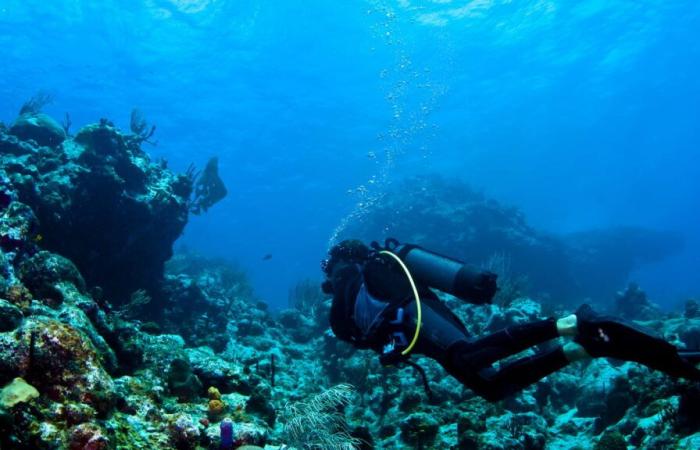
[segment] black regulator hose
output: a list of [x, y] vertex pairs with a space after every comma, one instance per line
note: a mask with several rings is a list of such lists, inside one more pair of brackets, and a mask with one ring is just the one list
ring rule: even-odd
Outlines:
[[491, 302], [498, 289], [496, 281], [497, 275], [488, 271], [479, 271], [471, 268], [461, 261], [442, 255], [412, 244], [400, 244], [397, 240], [390, 238], [385, 241], [385, 248], [396, 254], [406, 265], [415, 279], [429, 286], [450, 294], [465, 301], [476, 304], [486, 304]]

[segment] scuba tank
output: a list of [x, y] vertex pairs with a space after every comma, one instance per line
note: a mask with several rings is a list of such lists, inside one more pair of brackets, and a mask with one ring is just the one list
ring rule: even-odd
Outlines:
[[[413, 244], [400, 244], [396, 239], [390, 238], [385, 241], [384, 249], [396, 254], [405, 264], [414, 278], [421, 283], [437, 289], [468, 302], [476, 304], [486, 304], [491, 302], [498, 289], [496, 283], [497, 275], [488, 271], [479, 271], [471, 268], [461, 261], [433, 252]], [[372, 245], [375, 249], [382, 249], [375, 241]]]

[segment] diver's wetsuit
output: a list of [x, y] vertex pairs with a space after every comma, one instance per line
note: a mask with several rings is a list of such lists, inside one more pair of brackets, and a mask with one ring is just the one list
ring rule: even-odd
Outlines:
[[[497, 401], [512, 394], [567, 365], [568, 361], [560, 347], [523, 358], [502, 366], [497, 370], [490, 366], [495, 362], [557, 337], [555, 319], [547, 319], [510, 327], [478, 339], [471, 338], [463, 324], [437, 297], [429, 288], [419, 286], [422, 309], [422, 326], [418, 342], [411, 353], [421, 354], [436, 360], [454, 377], [481, 396], [491, 401]], [[384, 345], [391, 341], [395, 333], [402, 333], [407, 340], [411, 339], [415, 330], [416, 306], [411, 295], [405, 301], [381, 302], [387, 307], [381, 313], [382, 317], [370, 336], [363, 336], [363, 331], [356, 324], [356, 303], [359, 293], [364, 290], [363, 276], [359, 265], [349, 265], [336, 274], [342, 287], [334, 296], [330, 317], [330, 323], [335, 335], [359, 348], [370, 348], [382, 354]], [[404, 317], [400, 324], [391, 324], [399, 308], [403, 309]]]
[[[462, 322], [426, 286], [418, 286], [422, 309], [422, 326], [418, 341], [412, 352], [435, 359], [455, 378], [481, 396], [490, 401], [498, 401], [517, 392], [569, 364], [561, 346], [557, 345], [494, 368], [493, 363], [532, 347], [559, 337], [555, 319], [545, 319], [512, 326], [480, 338], [470, 337]], [[394, 276], [382, 269], [377, 270], [370, 264], [338, 264], [329, 276], [334, 295], [330, 316], [330, 324], [335, 335], [361, 349], [372, 349], [381, 354], [386, 351], [386, 344], [401, 340], [404, 347], [414, 334], [416, 319], [416, 306], [403, 275]], [[593, 349], [591, 356], [610, 356], [638, 362], [671, 375], [700, 380], [700, 372], [678, 355], [675, 347], [665, 341], [614, 319], [595, 322], [593, 317], [583, 315], [579, 321], [584, 330], [588, 327], [595, 327], [587, 331], [592, 337], [578, 340], [587, 350]], [[615, 339], [613, 343], [596, 341], [599, 333], [607, 333]]]

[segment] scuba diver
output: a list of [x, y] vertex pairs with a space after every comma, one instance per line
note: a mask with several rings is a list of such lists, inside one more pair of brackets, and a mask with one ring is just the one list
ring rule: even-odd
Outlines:
[[[336, 337], [360, 349], [371, 349], [378, 353], [382, 365], [406, 363], [420, 369], [427, 387], [423, 371], [408, 359], [411, 354], [423, 355], [435, 360], [452, 376], [486, 400], [494, 402], [509, 396], [576, 361], [600, 357], [609, 357], [636, 362], [674, 377], [700, 381], [700, 371], [694, 364], [700, 363], [700, 352], [682, 352], [668, 342], [622, 319], [597, 314], [589, 305], [582, 305], [574, 314], [557, 319], [551, 318], [515, 325], [482, 337], [471, 337], [461, 320], [445, 306], [431, 288], [437, 289], [474, 304], [489, 304], [497, 291], [496, 275], [487, 271], [475, 271], [458, 261], [410, 244], [399, 244], [395, 239], [388, 239], [383, 247], [375, 242], [369, 247], [356, 240], [347, 240], [335, 245], [322, 265], [326, 278], [322, 286], [323, 292], [333, 295], [330, 317], [331, 328]], [[570, 341], [500, 365], [496, 370], [493, 363], [559, 337], [571, 337]]]

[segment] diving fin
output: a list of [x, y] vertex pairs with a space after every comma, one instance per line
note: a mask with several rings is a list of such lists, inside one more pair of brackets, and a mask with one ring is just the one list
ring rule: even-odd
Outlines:
[[700, 371], [695, 366], [700, 360], [700, 352], [682, 352], [661, 337], [632, 323], [616, 317], [600, 315], [589, 306], [584, 304], [576, 311], [578, 331], [574, 341], [580, 344], [592, 357], [610, 357], [640, 363], [653, 369], [662, 371], [674, 377], [681, 377], [694, 380], [700, 380]]

